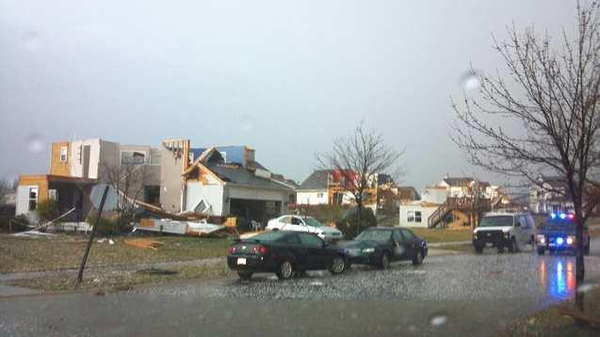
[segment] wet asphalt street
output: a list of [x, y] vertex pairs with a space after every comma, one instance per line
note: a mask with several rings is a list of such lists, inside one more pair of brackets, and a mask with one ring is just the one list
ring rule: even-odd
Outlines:
[[[141, 288], [134, 291], [96, 296], [90, 293], [28, 296], [0, 299], [0, 336], [115, 336], [157, 336], [172, 335], [195, 336], [397, 336], [401, 335], [488, 336], [503, 330], [513, 319], [571, 297], [575, 290], [574, 257], [564, 255], [539, 257], [532, 251], [499, 255], [490, 250], [483, 255], [438, 256], [427, 258], [422, 266], [414, 267], [409, 263], [396, 263], [390, 270], [381, 271], [370, 268], [355, 268], [340, 276], [332, 276], [325, 272], [310, 273], [307, 277], [281, 282], [269, 274], [257, 275], [249, 282], [227, 279]], [[591, 287], [600, 281], [600, 239], [592, 242], [592, 253], [586, 259], [586, 279]]]

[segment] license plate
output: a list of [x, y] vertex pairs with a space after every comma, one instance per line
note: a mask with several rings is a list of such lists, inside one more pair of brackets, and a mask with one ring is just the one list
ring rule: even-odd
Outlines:
[[239, 265], [246, 265], [246, 258], [238, 258], [237, 263]]
[[488, 247], [492, 247], [493, 245], [493, 243], [486, 243], [487, 248]]

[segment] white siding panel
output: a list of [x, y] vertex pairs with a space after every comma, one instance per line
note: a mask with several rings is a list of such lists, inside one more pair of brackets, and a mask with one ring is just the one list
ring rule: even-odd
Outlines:
[[202, 185], [198, 182], [195, 181], [186, 183], [186, 202], [184, 210], [187, 211], [191, 211], [198, 203], [202, 198], [210, 205], [210, 214], [219, 216], [224, 214], [223, 211], [223, 186], [217, 185]]
[[287, 193], [282, 191], [271, 190], [267, 190], [234, 186], [229, 186], [229, 199], [240, 199], [261, 200], [278, 201], [287, 202]]
[[[420, 205], [401, 205], [399, 212], [399, 225], [409, 227], [420, 227], [427, 228], [428, 224], [428, 219], [431, 215], [439, 206], [428, 207], [424, 207]], [[408, 222], [408, 212], [410, 211], [414, 212], [419, 210], [421, 213], [421, 222]]]
[[299, 192], [297, 192], [297, 203], [303, 205], [313, 205], [328, 204], [328, 194], [326, 189], [321, 191]]
[[16, 211], [16, 215], [28, 214], [29, 202], [29, 188], [32, 187], [36, 187], [34, 186], [18, 186], [17, 190]]

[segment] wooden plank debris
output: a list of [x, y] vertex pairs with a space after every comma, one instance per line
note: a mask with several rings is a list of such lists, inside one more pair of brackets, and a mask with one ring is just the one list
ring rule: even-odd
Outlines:
[[144, 239], [135, 239], [133, 240], [126, 240], [123, 242], [127, 245], [138, 248], [147, 249], [151, 249], [157, 251], [159, 247], [163, 245], [164, 243], [162, 242]]

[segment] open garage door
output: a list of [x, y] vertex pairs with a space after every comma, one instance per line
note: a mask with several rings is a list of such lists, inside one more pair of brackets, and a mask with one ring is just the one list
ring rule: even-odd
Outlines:
[[252, 230], [251, 223], [252, 220], [260, 223], [262, 228], [264, 228], [269, 220], [281, 215], [281, 201], [252, 200], [248, 199], [230, 199], [230, 214], [238, 217], [242, 224], [242, 228], [246, 230]]

